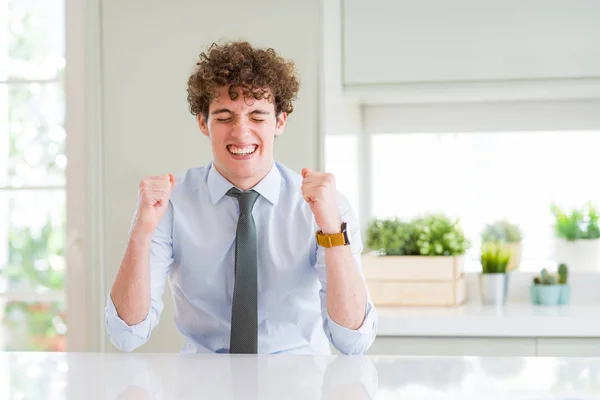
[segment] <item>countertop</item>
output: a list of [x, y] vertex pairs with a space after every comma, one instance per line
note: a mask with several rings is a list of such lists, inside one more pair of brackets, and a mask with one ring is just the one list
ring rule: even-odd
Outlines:
[[0, 353], [0, 398], [5, 399], [229, 399], [300, 399], [304, 400], [317, 399], [499, 399], [600, 399], [600, 358], [524, 358], [357, 356], [205, 355], [107, 353], [30, 353]]
[[508, 304], [502, 307], [486, 306], [474, 303], [456, 307], [438, 307], [434, 308], [418, 307], [377, 307], [379, 322], [378, 336], [383, 336], [478, 337], [600, 337], [600, 304], [575, 304], [564, 306], [538, 306], [525, 303]]

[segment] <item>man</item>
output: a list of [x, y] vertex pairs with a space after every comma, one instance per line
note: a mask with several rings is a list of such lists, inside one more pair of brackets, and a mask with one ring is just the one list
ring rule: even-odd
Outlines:
[[130, 351], [144, 344], [157, 324], [163, 308], [162, 297], [168, 276], [174, 297], [176, 327], [186, 340], [182, 352], [330, 354], [330, 344], [344, 354], [361, 354], [369, 348], [376, 334], [377, 318], [364, 281], [360, 261], [362, 242], [357, 219], [346, 198], [337, 192], [333, 175], [304, 168], [300, 176], [273, 159], [274, 142], [283, 132], [299, 87], [292, 63], [281, 58], [271, 49], [256, 49], [246, 42], [234, 42], [220, 46], [214, 45], [201, 55], [194, 72], [188, 80], [188, 99], [191, 113], [196, 116], [200, 130], [211, 141], [213, 161], [204, 167], [188, 169], [178, 181], [171, 175], [144, 178], [139, 185], [138, 205], [130, 231], [128, 245], [108, 298], [106, 310], [106, 327], [112, 343], [122, 351]]

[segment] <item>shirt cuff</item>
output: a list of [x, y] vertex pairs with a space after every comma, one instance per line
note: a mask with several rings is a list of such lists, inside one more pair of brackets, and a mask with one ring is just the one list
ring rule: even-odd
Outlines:
[[148, 338], [151, 330], [151, 309], [150, 311], [143, 321], [133, 325], [129, 325], [119, 317], [115, 306], [109, 293], [106, 308], [107, 326], [109, 335], [117, 339], [121, 338], [123, 335], [127, 336], [134, 335], [144, 340]]
[[370, 347], [374, 340], [377, 329], [377, 320], [375, 308], [368, 298], [366, 308], [365, 317], [361, 326], [355, 330], [349, 329], [333, 321], [329, 315], [327, 309], [325, 309], [330, 337], [330, 339], [335, 348], [344, 354], [350, 354], [355, 355], [364, 353]]

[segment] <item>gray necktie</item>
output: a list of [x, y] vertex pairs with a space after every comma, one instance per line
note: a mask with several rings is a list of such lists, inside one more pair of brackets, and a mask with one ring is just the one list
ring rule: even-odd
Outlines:
[[236, 188], [231, 188], [226, 195], [238, 198], [240, 213], [237, 226], [236, 235], [235, 260], [235, 279], [233, 293], [230, 342], [230, 353], [256, 354], [258, 345], [257, 334], [258, 327], [257, 316], [257, 245], [255, 221], [252, 215], [252, 209], [259, 195], [256, 191], [242, 192]]

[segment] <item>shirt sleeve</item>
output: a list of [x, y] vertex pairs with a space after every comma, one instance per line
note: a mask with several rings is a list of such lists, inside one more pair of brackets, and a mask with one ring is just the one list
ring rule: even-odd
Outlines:
[[150, 250], [150, 272], [151, 300], [150, 309], [145, 319], [137, 324], [129, 325], [120, 318], [109, 292], [105, 309], [105, 319], [107, 334], [112, 344], [120, 350], [127, 352], [133, 351], [147, 342], [153, 329], [157, 326], [164, 306], [162, 299], [169, 271], [173, 261], [172, 231], [173, 221], [173, 213], [172, 204], [169, 200], [169, 205], [153, 234]]
[[364, 278], [361, 255], [363, 248], [359, 224], [357, 218], [348, 201], [342, 194], [338, 192], [338, 203], [342, 220], [346, 222], [349, 233], [350, 246], [355, 260], [356, 266], [359, 270], [367, 295], [367, 300], [365, 310], [365, 317], [361, 326], [355, 330], [349, 329], [336, 323], [328, 314], [326, 303], [327, 284], [325, 258], [325, 248], [317, 245], [316, 268], [321, 284], [320, 296], [324, 330], [330, 342], [340, 353], [350, 355], [362, 354], [367, 351], [374, 341], [377, 331], [377, 314]]

